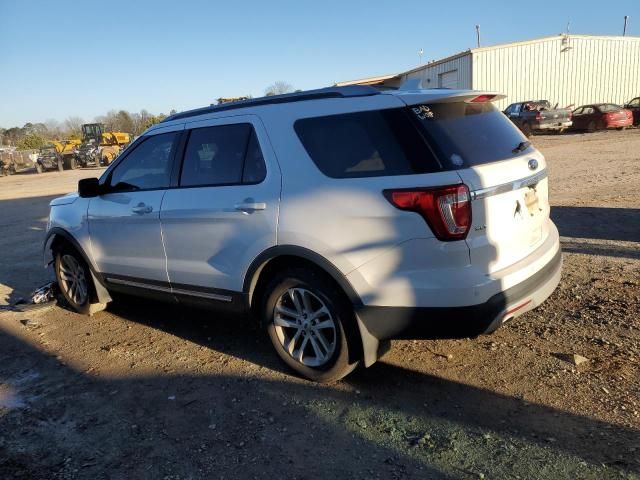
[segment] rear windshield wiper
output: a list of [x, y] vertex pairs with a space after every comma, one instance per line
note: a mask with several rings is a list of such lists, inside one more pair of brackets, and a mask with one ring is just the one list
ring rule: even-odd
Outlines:
[[522, 141], [524, 142], [520, 142], [511, 152], [515, 154], [521, 152], [525, 150], [531, 146], [531, 142], [529, 141]]

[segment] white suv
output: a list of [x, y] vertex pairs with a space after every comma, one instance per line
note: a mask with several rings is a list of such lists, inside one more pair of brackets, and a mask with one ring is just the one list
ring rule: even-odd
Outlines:
[[374, 364], [393, 338], [408, 328], [456, 330], [456, 335], [472, 336], [495, 330], [500, 324], [540, 305], [556, 288], [562, 271], [558, 231], [549, 218], [547, 172], [544, 158], [490, 101], [503, 97], [492, 93], [443, 89], [384, 91], [358, 87], [337, 87], [213, 106], [173, 115], [140, 136], [98, 179], [80, 180], [78, 192], [52, 201], [45, 249], [67, 303], [80, 313], [110, 301], [112, 291], [251, 313], [264, 324], [279, 356], [300, 375], [321, 382], [341, 378], [360, 364]]

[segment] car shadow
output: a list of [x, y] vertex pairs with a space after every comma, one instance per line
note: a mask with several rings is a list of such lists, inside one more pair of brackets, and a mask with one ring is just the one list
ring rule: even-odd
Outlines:
[[[129, 303], [119, 299], [112, 312], [216, 352], [224, 353], [277, 372], [266, 377], [259, 370], [240, 375], [225, 371], [225, 360], [205, 373], [127, 373], [96, 376], [88, 369], [73, 367], [81, 357], [52, 356], [0, 329], [0, 376], [4, 390], [0, 391], [0, 478], [99, 477], [109, 471], [108, 478], [262, 478], [287, 471], [286, 478], [477, 478], [477, 471], [505, 472], [514, 465], [524, 466], [575, 458], [575, 468], [595, 469], [604, 464], [614, 468], [609, 472], [640, 472], [640, 464], [632, 457], [614, 457], [606, 452], [627, 452], [637, 441], [638, 431], [453, 381], [431, 374], [421, 373], [381, 361], [368, 369], [359, 370], [337, 385], [322, 386], [279, 373], [282, 369], [266, 340], [243, 320], [207, 316], [204, 312], [182, 308], [183, 314], [156, 302], [137, 299]], [[610, 443], [610, 449], [597, 449], [598, 440]]]
[[640, 209], [628, 208], [584, 207], [554, 206], [551, 210], [551, 217], [558, 229], [561, 236], [584, 239], [640, 242]]
[[[564, 411], [545, 405], [528, 403], [521, 399], [439, 377], [437, 373], [425, 374], [387, 363], [383, 359], [367, 369], [359, 369], [341, 382], [360, 392], [361, 408], [369, 412], [387, 412], [392, 417], [410, 418], [422, 422], [423, 428], [434, 428], [444, 422], [451, 422], [461, 428], [476, 432], [489, 431], [503, 438], [515, 438], [539, 448], [552, 450], [577, 457], [588, 463], [614, 465], [640, 473], [640, 462], [629, 458], [612, 458], [606, 450], [594, 448], [594, 441], [600, 438], [600, 432], [607, 432], [607, 440], [615, 446], [607, 451], [625, 452], [636, 444], [640, 431]], [[161, 304], [156, 302], [125, 297], [120, 297], [109, 307], [109, 311], [126, 320], [144, 324], [214, 351], [224, 353], [259, 366], [287, 375], [293, 375], [276, 356], [267, 336], [262, 333], [253, 318], [219, 315], [200, 310]], [[306, 382], [294, 386], [285, 381], [277, 398], [283, 398], [300, 390], [315, 388], [314, 384]], [[327, 398], [341, 398], [349, 402], [354, 399], [344, 397], [344, 392], [328, 389], [321, 394]]]
[[42, 258], [42, 246], [45, 234], [49, 209], [49, 202], [62, 195], [52, 195], [48, 196], [30, 197], [16, 199], [0, 200], [0, 263], [0, 285], [7, 287], [12, 291], [3, 298], [0, 294], [0, 304], [4, 303], [11, 304], [25, 297], [33, 290], [47, 281], [51, 277], [44, 268]]

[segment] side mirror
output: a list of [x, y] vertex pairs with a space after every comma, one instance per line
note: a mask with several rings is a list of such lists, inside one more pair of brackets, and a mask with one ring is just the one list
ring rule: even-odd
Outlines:
[[78, 185], [78, 193], [81, 198], [91, 198], [100, 195], [101, 191], [101, 187], [97, 178], [87, 178], [79, 180]]

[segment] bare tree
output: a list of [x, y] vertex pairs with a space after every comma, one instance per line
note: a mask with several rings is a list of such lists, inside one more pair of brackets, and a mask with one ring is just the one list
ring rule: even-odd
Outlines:
[[294, 87], [287, 82], [283, 81], [277, 81], [265, 89], [265, 96], [270, 96], [294, 92]]
[[44, 123], [50, 139], [62, 139], [64, 135], [63, 126], [57, 120], [53, 119], [47, 119]]
[[81, 138], [81, 127], [84, 122], [82, 118], [76, 116], [72, 116], [67, 118], [64, 122], [65, 136], [68, 138]]

